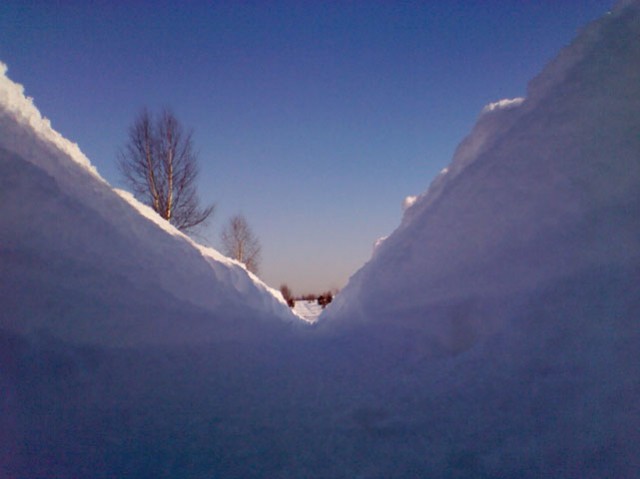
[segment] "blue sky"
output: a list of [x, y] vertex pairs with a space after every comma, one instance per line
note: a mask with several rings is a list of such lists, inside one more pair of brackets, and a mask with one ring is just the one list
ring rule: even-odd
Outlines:
[[468, 133], [482, 107], [493, 100], [526, 95], [526, 83], [574, 37], [580, 27], [610, 10], [614, 0], [536, 1], [378, 1], [318, 2], [304, 1], [202, 2], [24, 1], [4, 0], [0, 5], [0, 60], [9, 66], [8, 76], [21, 84], [56, 130], [77, 144], [112, 185], [124, 187], [115, 165], [117, 150], [126, 142], [126, 130], [142, 107], [154, 110], [169, 106], [184, 125], [193, 129], [201, 170], [199, 189], [203, 203], [216, 202], [216, 214], [202, 239], [215, 247], [227, 218], [243, 212], [263, 244], [262, 278], [274, 288], [285, 282], [298, 294], [340, 287], [369, 258], [375, 239], [389, 234], [400, 222], [403, 197], [424, 191], [433, 177], [448, 163], [458, 142]]

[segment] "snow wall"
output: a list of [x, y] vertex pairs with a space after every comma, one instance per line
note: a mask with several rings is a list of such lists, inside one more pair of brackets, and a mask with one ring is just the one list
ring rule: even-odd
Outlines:
[[459, 146], [451, 163], [406, 211], [400, 227], [377, 247], [370, 261], [356, 273], [322, 318], [328, 330], [355, 327], [359, 324], [427, 329], [446, 343], [454, 322], [464, 323], [470, 334], [480, 337], [498, 327], [501, 319], [520, 307], [519, 298], [586, 271], [632, 270], [640, 260], [640, 213], [640, 47], [637, 11], [639, 2], [622, 2], [610, 13], [590, 26], [529, 84], [527, 97], [493, 103], [484, 109], [471, 133]]
[[[279, 302], [235, 266], [216, 262], [177, 233], [163, 230], [117, 195], [82, 162], [61, 151], [74, 146], [36, 133], [40, 116], [18, 115], [12, 104], [25, 102], [9, 81], [1, 83], [0, 224], [0, 477], [307, 478], [638, 478], [640, 450], [640, 303], [639, 282], [640, 200], [640, 1], [622, 1], [615, 11], [591, 25], [533, 81], [526, 100], [504, 101], [488, 107], [469, 137], [460, 146], [450, 167], [407, 211], [399, 229], [381, 244], [371, 260], [351, 281], [317, 325], [283, 335]], [[182, 251], [178, 264], [170, 259], [176, 247]]]
[[0, 304], [0, 326], [18, 332], [49, 331], [52, 335], [81, 342], [103, 342], [122, 345], [131, 343], [225, 339], [237, 335], [251, 323], [278, 323], [295, 320], [278, 292], [272, 290], [238, 264], [213, 250], [196, 244], [125, 192], [114, 190], [103, 180], [77, 146], [59, 135], [24, 94], [23, 88], [6, 77], [6, 66], [0, 64], [0, 265]]

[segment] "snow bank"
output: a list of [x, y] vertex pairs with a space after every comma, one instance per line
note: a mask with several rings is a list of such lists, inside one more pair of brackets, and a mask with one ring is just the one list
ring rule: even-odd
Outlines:
[[322, 306], [319, 305], [317, 300], [312, 301], [304, 300], [295, 301], [295, 303], [293, 310], [294, 314], [295, 314], [306, 321], [312, 323], [316, 322], [321, 313], [323, 309]]
[[[33, 98], [25, 96], [23, 86], [12, 81], [6, 76], [8, 68], [4, 63], [0, 62], [0, 104], [5, 115], [10, 115], [15, 122], [32, 130], [43, 140], [53, 147], [58, 149], [83, 168], [91, 173], [97, 178], [103, 181], [95, 168], [81, 151], [77, 144], [71, 142], [52, 129], [50, 121], [41, 115], [33, 103]], [[8, 138], [3, 138], [5, 147], [9, 147], [16, 152], [28, 156], [29, 143], [20, 142], [19, 136], [12, 141]], [[32, 159], [38, 162], [38, 157]]]
[[[470, 135], [458, 146], [451, 163], [433, 182], [427, 191], [407, 208], [400, 226], [377, 250], [373, 258], [356, 274], [323, 318], [336, 327], [360, 320], [394, 322], [424, 317], [424, 310], [435, 305], [475, 298], [487, 298], [507, 304], [506, 299], [584, 270], [627, 265], [640, 259], [640, 247], [637, 240], [640, 167], [637, 153], [640, 149], [640, 75], [635, 65], [640, 64], [638, 35], [637, 2], [632, 2], [594, 22], [530, 84], [528, 99], [501, 100], [485, 107]], [[449, 328], [447, 321], [438, 328]]]
[[[238, 263], [197, 244], [126, 193], [115, 191], [102, 179], [78, 147], [53, 130], [49, 121], [41, 116], [30, 98], [24, 96], [23, 88], [6, 77], [6, 66], [2, 65], [0, 80], [0, 163], [3, 200], [0, 206], [0, 250], [2, 282], [11, 285], [2, 289], [3, 312], [0, 327], [19, 332], [46, 330], [53, 335], [82, 342], [127, 343], [201, 340], [235, 335], [248, 321], [269, 322], [296, 321], [279, 293], [268, 287]], [[215, 318], [225, 318], [226, 333], [222, 334]], [[144, 311], [154, 312], [143, 314], [144, 320], [133, 319]], [[189, 310], [200, 320], [187, 319]]]
[[[386, 386], [352, 387], [348, 393], [364, 399], [350, 403], [356, 421], [369, 433], [358, 437], [366, 443], [367, 454], [348, 441], [331, 440], [337, 449], [352, 447], [369, 467], [357, 469], [363, 477], [559, 477], [566, 478], [637, 477], [640, 452], [640, 407], [637, 402], [640, 380], [640, 73], [640, 1], [621, 2], [614, 11], [586, 28], [530, 85], [527, 99], [496, 103], [484, 109], [470, 135], [460, 144], [450, 165], [405, 212], [401, 225], [388, 237], [319, 318], [318, 329], [334, 342], [349, 345], [354, 369], [371, 382], [387, 380]], [[393, 456], [393, 466], [375, 457]]]
[[[441, 477], [534, 479], [544, 477], [593, 479], [637, 477], [640, 452], [640, 290], [640, 135], [640, 1], [634, 0], [592, 25], [533, 83], [527, 100], [489, 108], [456, 153], [451, 165], [405, 212], [401, 226], [379, 245], [371, 260], [330, 304], [316, 326], [285, 334], [277, 326], [281, 303], [233, 263], [194, 245], [125, 195], [125, 200], [0, 108], [0, 392], [0, 477], [121, 477], [374, 478]], [[6, 147], [16, 135], [21, 151]]]

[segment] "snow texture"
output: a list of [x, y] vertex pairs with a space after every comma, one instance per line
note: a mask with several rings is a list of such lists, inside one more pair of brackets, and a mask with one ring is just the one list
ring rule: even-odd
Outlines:
[[0, 477], [307, 478], [639, 478], [640, 434], [640, 156], [640, 0], [621, 2], [611, 13], [589, 26], [531, 83], [525, 101], [502, 102], [482, 113], [472, 133], [460, 144], [451, 164], [405, 212], [402, 223], [312, 326], [284, 327], [298, 324], [264, 286], [213, 251], [200, 249], [125, 194], [116, 195], [85, 162], [71, 159], [49, 133], [37, 132], [45, 120], [25, 120], [12, 105], [32, 102], [11, 96], [22, 90], [3, 78], [0, 114], [0, 393]]

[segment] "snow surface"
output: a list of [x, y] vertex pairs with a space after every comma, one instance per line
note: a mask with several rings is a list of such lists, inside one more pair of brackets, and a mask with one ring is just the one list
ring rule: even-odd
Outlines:
[[[2, 281], [8, 285], [0, 293], [5, 310], [2, 325], [15, 333], [49, 329], [59, 339], [116, 344], [196, 340], [218, 335], [216, 321], [205, 319], [208, 314], [222, 315], [226, 319], [248, 317], [271, 321], [296, 321], [278, 292], [268, 287], [238, 263], [209, 248], [198, 245], [125, 192], [113, 190], [99, 175], [76, 145], [61, 137], [24, 94], [22, 86], [15, 84], [3, 74], [0, 78], [0, 159], [2, 190], [0, 244], [2, 259]], [[193, 311], [198, 320], [167, 316], [164, 303], [184, 304], [177, 310]], [[113, 312], [92, 325], [86, 324], [86, 318], [100, 313], [107, 308]], [[37, 296], [28, 300], [21, 291], [39, 291]], [[135, 320], [131, 311], [150, 311]], [[6, 66], [0, 64], [0, 71], [6, 72]], [[56, 316], [55, 325], [49, 321]]]
[[73, 159], [4, 103], [13, 84], [4, 78], [0, 97], [0, 273], [0, 477], [307, 478], [633, 478], [640, 472], [640, 183], [640, 0], [627, 1], [590, 26], [531, 83], [526, 100], [484, 112], [447, 169], [405, 212], [402, 223], [328, 307], [314, 327], [289, 327], [303, 323], [240, 267], [199, 248], [156, 218], [126, 195], [119, 196], [86, 165]]
[[418, 198], [419, 197], [415, 195], [411, 195], [406, 197], [403, 201], [402, 206], [403, 211], [413, 206]]
[[528, 99], [502, 100], [485, 107], [470, 135], [460, 144], [449, 167], [435, 179], [427, 191], [406, 210], [400, 227], [377, 248], [374, 258], [358, 272], [324, 316], [328, 323], [343, 324], [362, 319], [396, 320], [421, 316], [426, 308], [458, 298], [501, 298], [528, 291], [587, 269], [628, 266], [639, 259], [637, 200], [640, 182], [640, 136], [640, 78], [636, 2], [624, 8], [624, 4], [589, 27], [530, 84]]
[[294, 314], [295, 314], [306, 321], [312, 323], [316, 322], [323, 310], [322, 306], [319, 305], [317, 300], [313, 301], [303, 300], [299, 300], [295, 302], [293, 310]]

